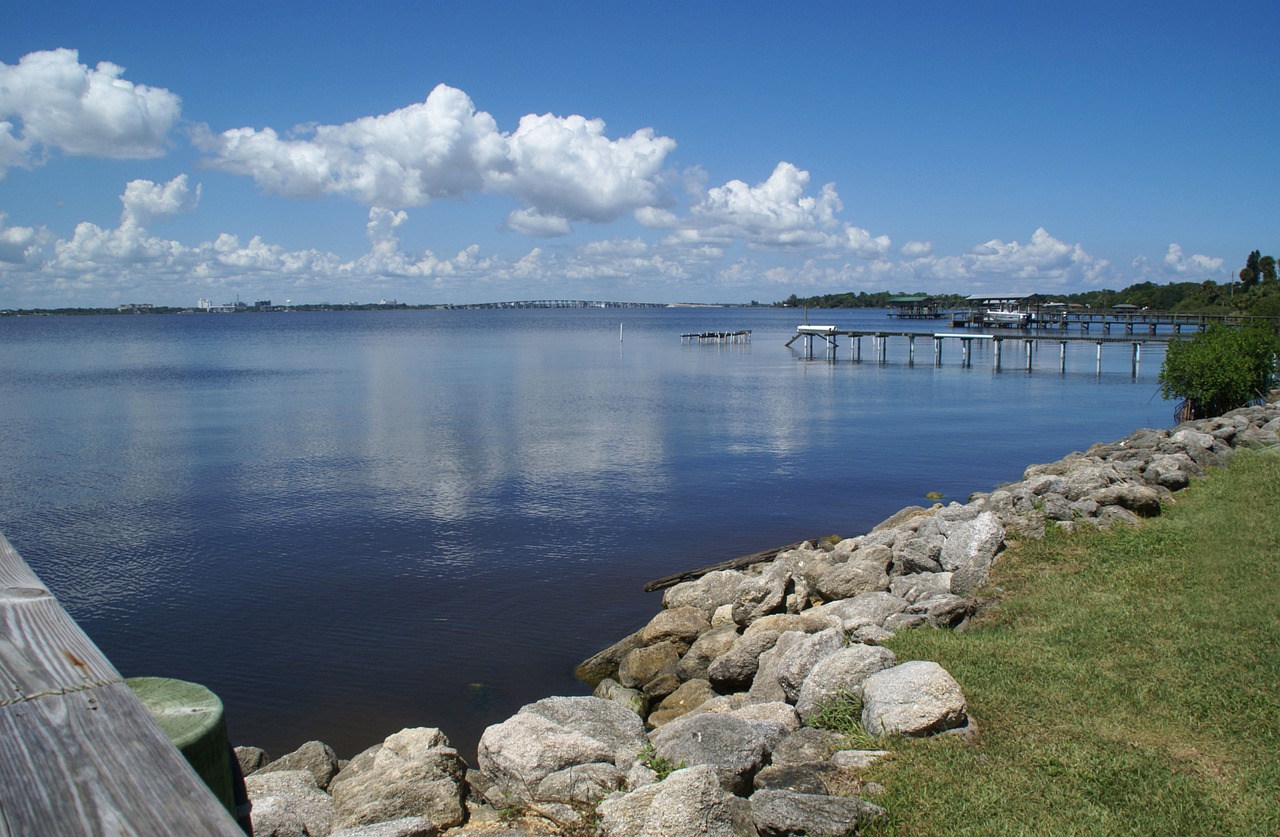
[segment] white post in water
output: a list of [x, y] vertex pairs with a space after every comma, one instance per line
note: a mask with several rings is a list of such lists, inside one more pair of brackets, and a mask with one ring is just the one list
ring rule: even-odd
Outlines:
[[1028, 372], [1032, 371], [1033, 353], [1033, 341], [1027, 339], [1026, 344], [1026, 367]]
[[623, 325], [624, 324], [620, 323], [619, 328], [619, 342], [622, 343], [623, 341]]
[[1096, 371], [1099, 376], [1101, 373], [1101, 356], [1103, 343], [1100, 340], [1097, 344], [1097, 367]]
[[1001, 371], [1002, 346], [1003, 338], [995, 337], [993, 340], [994, 367], [996, 371]]
[[1067, 341], [1063, 340], [1060, 345], [1060, 372], [1065, 374], [1065, 360]]

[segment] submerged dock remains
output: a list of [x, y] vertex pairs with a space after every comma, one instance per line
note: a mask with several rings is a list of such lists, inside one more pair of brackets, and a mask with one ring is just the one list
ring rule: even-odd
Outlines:
[[680, 335], [682, 342], [688, 341], [700, 343], [707, 342], [730, 343], [745, 343], [750, 342], [752, 330], [739, 330], [737, 331], [718, 331], [694, 333], [685, 333]]

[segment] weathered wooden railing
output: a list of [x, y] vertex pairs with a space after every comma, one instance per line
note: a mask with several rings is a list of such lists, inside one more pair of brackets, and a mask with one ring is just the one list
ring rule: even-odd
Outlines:
[[0, 534], [0, 835], [220, 835], [243, 837], [244, 832], [148, 714], [117, 671], [55, 599], [7, 541]]

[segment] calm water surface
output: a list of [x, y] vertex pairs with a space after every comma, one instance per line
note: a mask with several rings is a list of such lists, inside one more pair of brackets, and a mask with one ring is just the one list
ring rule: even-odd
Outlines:
[[[918, 341], [916, 366], [907, 367], [905, 341], [892, 342], [887, 365], [877, 365], [868, 339], [857, 364], [843, 345], [835, 362], [783, 347], [804, 314], [770, 309], [439, 311], [20, 318], [0, 318], [0, 529], [125, 675], [171, 676], [204, 683], [223, 698], [234, 743], [262, 745], [277, 756], [317, 737], [348, 757], [405, 726], [439, 726], [470, 759], [481, 730], [544, 695], [587, 693], [570, 675], [575, 663], [645, 623], [661, 601], [640, 589], [651, 578], [807, 537], [859, 533], [934, 490], [953, 500], [1019, 477], [1024, 466], [1173, 420], [1155, 385], [1162, 353], [1148, 346], [1133, 376], [1127, 346], [1108, 347], [1099, 376], [1092, 344], [1071, 345], [1065, 375], [1058, 372], [1058, 345], [1045, 342], [1029, 374], [1017, 343], [997, 373], [985, 346], [964, 369], [954, 343], [935, 369], [930, 340]], [[809, 318], [845, 328], [904, 328], [878, 312], [821, 312]], [[750, 345], [682, 345], [683, 331], [753, 329]]]

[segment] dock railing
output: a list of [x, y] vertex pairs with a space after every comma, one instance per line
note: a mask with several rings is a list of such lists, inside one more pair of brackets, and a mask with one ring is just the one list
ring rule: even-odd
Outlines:
[[243, 837], [244, 832], [157, 725], [111, 663], [66, 612], [4, 536], [0, 534], [0, 835], [221, 835]]

